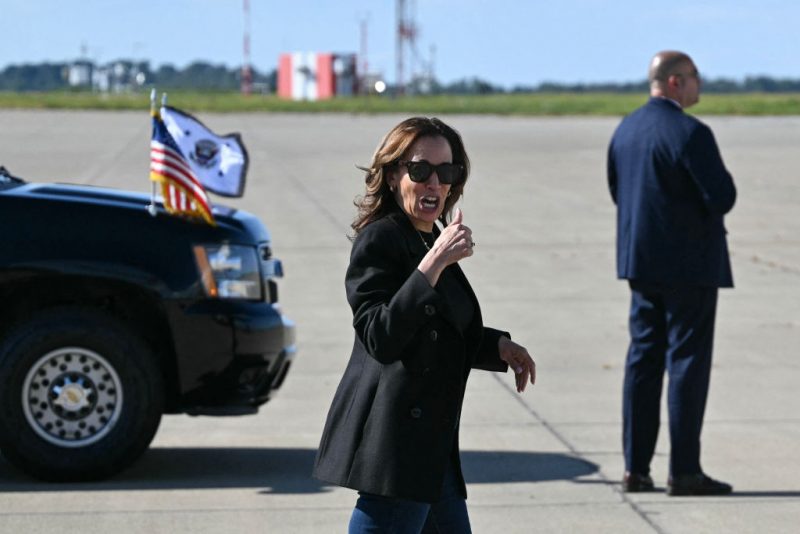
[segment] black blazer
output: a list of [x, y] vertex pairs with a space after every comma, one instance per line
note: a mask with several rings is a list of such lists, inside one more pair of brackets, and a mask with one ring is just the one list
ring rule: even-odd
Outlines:
[[498, 338], [508, 333], [483, 327], [478, 302], [458, 264], [448, 266], [464, 285], [473, 302], [475, 312], [471, 323], [464, 335], [454, 326], [447, 303], [416, 268], [427, 250], [405, 214], [399, 210], [364, 227], [354, 241], [345, 282], [347, 298], [352, 309], [355, 338], [351, 356], [331, 405], [314, 466], [314, 476], [320, 480], [374, 494], [430, 502], [438, 501], [448, 461], [455, 461], [464, 497], [466, 492], [458, 458], [458, 437], [459, 419], [466, 382], [471, 367], [506, 372], [507, 366], [498, 355]]
[[710, 128], [696, 118], [686, 114], [675, 104], [663, 98], [651, 98], [649, 102], [625, 118], [614, 133], [608, 152], [608, 182], [612, 198], [617, 205], [617, 275], [622, 278], [679, 287], [691, 286], [732, 287], [733, 283], [723, 217], [733, 206], [736, 198], [736, 189], [731, 176], [725, 167]]

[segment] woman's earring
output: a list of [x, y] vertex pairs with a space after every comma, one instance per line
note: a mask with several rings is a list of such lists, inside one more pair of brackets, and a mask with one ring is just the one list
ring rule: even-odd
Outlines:
[[445, 196], [450, 197], [452, 195], [452, 191], [448, 191], [447, 195]]

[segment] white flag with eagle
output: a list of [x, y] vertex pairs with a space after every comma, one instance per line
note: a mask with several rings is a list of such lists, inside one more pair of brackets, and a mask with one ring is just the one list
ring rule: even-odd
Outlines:
[[237, 133], [220, 136], [215, 134], [193, 116], [170, 106], [162, 106], [160, 113], [161, 119], [189, 165], [194, 175], [206, 190], [225, 197], [241, 197], [244, 191], [246, 174], [248, 166], [248, 154], [239, 134]]

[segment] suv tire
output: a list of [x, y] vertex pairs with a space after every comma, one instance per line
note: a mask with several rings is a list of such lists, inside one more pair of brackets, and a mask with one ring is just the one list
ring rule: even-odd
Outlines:
[[0, 344], [0, 449], [11, 463], [40, 479], [54, 481], [76, 481], [101, 479], [115, 474], [135, 461], [148, 447], [159, 425], [164, 406], [164, 388], [162, 374], [149, 347], [123, 323], [89, 308], [61, 308], [43, 312], [36, 317], [13, 328]]

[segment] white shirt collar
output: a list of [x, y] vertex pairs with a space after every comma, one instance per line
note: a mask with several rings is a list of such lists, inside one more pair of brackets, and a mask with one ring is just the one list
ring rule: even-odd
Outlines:
[[659, 98], [670, 102], [675, 105], [678, 109], [682, 109], [682, 108], [681, 104], [677, 101], [668, 97], [664, 96], [656, 96], [656, 98]]

